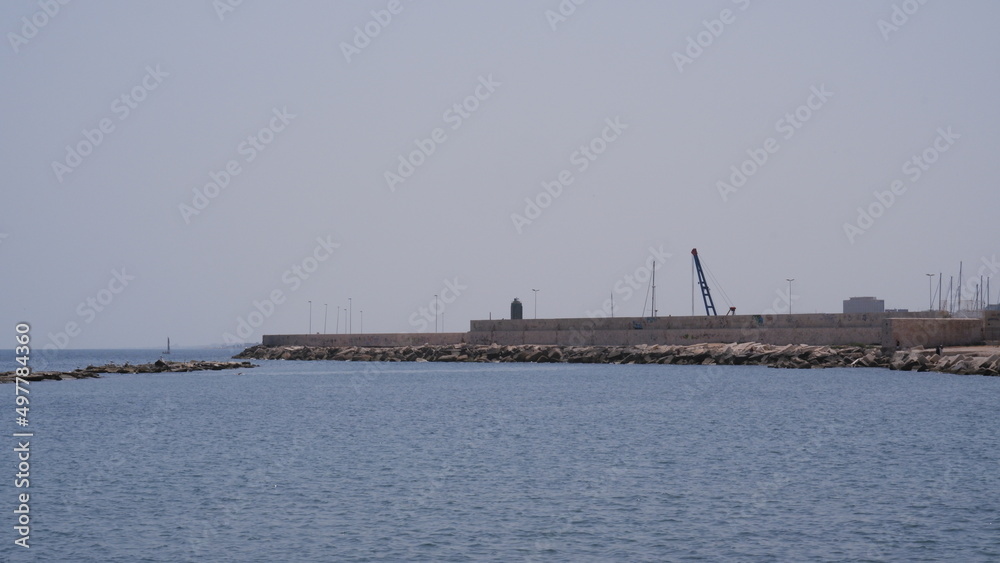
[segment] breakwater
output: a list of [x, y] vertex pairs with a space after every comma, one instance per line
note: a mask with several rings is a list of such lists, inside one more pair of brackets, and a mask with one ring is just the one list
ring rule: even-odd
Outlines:
[[839, 347], [796, 345], [779, 346], [757, 343], [721, 344], [708, 343], [685, 346], [675, 345], [597, 346], [524, 345], [471, 345], [467, 344], [390, 347], [366, 347], [254, 346], [233, 357], [261, 359], [406, 362], [502, 362], [703, 365], [765, 365], [786, 368], [844, 367], [860, 361], [865, 365], [888, 367], [874, 347]]
[[[548, 344], [576, 346], [683, 345], [702, 343], [756, 342], [775, 345], [854, 346], [878, 345], [889, 348], [900, 348], [972, 345], [983, 342], [983, 321], [979, 319], [960, 319], [946, 318], [946, 313], [932, 311], [882, 313], [709, 316], [638, 318], [535, 319], [471, 321], [471, 329], [463, 341], [470, 344]], [[281, 344], [312, 344], [300, 341]]]
[[846, 314], [787, 314], [687, 317], [633, 318], [629, 317], [601, 318], [472, 320], [468, 332], [458, 333], [263, 334], [262, 345], [269, 346], [352, 347], [394, 347], [432, 345], [543, 345], [578, 346], [692, 345], [698, 343], [761, 343], [774, 345], [805, 344], [820, 346], [880, 346], [887, 351], [914, 347], [967, 346], [1000, 339], [1000, 311], [985, 312], [982, 318], [950, 318], [947, 313], [932, 311]]
[[[89, 366], [71, 371], [35, 371], [21, 379], [32, 382], [47, 380], [55, 380], [97, 378], [102, 374], [118, 374], [183, 372], [248, 368], [257, 367], [249, 361], [237, 362], [199, 361], [177, 362], [165, 361], [161, 359], [153, 363], [141, 364], [124, 364], [120, 365], [112, 363], [99, 366]], [[0, 377], [0, 383], [10, 383], [15, 381], [15, 372], [1, 372]]]
[[253, 346], [233, 357], [269, 360], [317, 360], [395, 362], [503, 362], [701, 365], [762, 365], [778, 368], [805, 369], [836, 367], [878, 367], [904, 371], [935, 371], [967, 375], [1000, 375], [1000, 354], [936, 354], [934, 350], [914, 349], [886, 354], [875, 346], [850, 346], [774, 345], [758, 343], [738, 343], [726, 344], [709, 343], [683, 346], [664, 345], [609, 346], [509, 345], [434, 345], [391, 347], [369, 347]]

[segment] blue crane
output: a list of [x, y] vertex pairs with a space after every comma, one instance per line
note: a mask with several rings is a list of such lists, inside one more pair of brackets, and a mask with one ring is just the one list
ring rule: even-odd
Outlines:
[[717, 316], [717, 314], [712, 296], [703, 271], [700, 260], [698, 256], [697, 249], [692, 249], [691, 253], [693, 257], [694, 263], [697, 273], [699, 286], [700, 286], [707, 316]]
[[[711, 316], [717, 316], [716, 310], [712, 296], [696, 249], [692, 249], [691, 253], [693, 257], [694, 263], [698, 278], [706, 311], [706, 315]], [[735, 306], [730, 306], [726, 316], [735, 315]], [[723, 296], [728, 302], [728, 297], [723, 290]]]

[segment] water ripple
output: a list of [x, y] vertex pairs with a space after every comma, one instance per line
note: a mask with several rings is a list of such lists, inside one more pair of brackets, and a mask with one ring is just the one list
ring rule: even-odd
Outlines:
[[[828, 370], [807, 374], [753, 367], [669, 366], [383, 364], [373, 379], [363, 365], [320, 362], [267, 362], [244, 374], [122, 376], [38, 386], [37, 480], [32, 483], [33, 544], [31, 557], [4, 549], [13, 561], [612, 561], [925, 561], [938, 560], [993, 561], [1000, 559], [999, 380], [867, 370]], [[14, 488], [5, 482], [3, 498], [14, 498]], [[361, 373], [368, 384], [359, 388], [351, 382]]]

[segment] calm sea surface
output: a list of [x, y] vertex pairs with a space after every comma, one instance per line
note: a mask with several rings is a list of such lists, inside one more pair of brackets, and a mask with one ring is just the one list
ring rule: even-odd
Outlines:
[[[795, 371], [755, 367], [293, 362], [259, 361], [260, 368], [223, 372], [109, 376], [94, 380], [33, 383], [30, 387], [30, 489], [15, 489], [14, 386], [0, 385], [0, 421], [7, 434], [0, 491], [0, 559], [12, 561], [575, 561], [1000, 561], [1000, 378], [842, 369]], [[70, 368], [110, 361], [155, 361], [160, 351], [62, 351], [47, 367]], [[13, 545], [17, 492], [31, 492], [30, 550]], [[230, 352], [179, 350], [170, 359], [224, 359]], [[5, 351], [0, 371], [14, 369], [11, 352]]]

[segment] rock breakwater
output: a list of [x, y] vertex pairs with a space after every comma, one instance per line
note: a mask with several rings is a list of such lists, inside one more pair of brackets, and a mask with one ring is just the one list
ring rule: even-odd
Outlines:
[[612, 346], [504, 345], [433, 345], [394, 347], [365, 347], [253, 346], [233, 357], [269, 360], [312, 360], [410, 362], [501, 362], [631, 364], [712, 365], [761, 365], [778, 368], [809, 369], [836, 367], [877, 367], [906, 371], [936, 371], [959, 374], [1000, 375], [1000, 356], [940, 355], [931, 350], [919, 349], [883, 354], [878, 347], [790, 345], [780, 346], [758, 343], [708, 344], [682, 346], [662, 345]]
[[917, 349], [895, 352], [889, 364], [890, 369], [902, 371], [930, 371], [962, 375], [979, 375], [996, 376], [1000, 375], [1000, 354], [995, 349], [983, 348], [981, 349], [969, 349], [954, 353], [938, 354], [935, 350]]
[[[99, 366], [89, 366], [68, 372], [50, 371], [37, 371], [21, 378], [27, 381], [33, 381], [96, 378], [102, 374], [183, 372], [248, 368], [257, 367], [249, 361], [238, 362], [230, 361], [219, 362], [215, 361], [199, 361], [177, 362], [165, 361], [161, 359], [153, 363], [132, 365], [127, 363], [122, 365], [112, 363]], [[15, 372], [2, 372], [0, 376], [0, 383], [9, 383], [15, 381]]]
[[865, 365], [888, 367], [888, 361], [879, 356], [876, 348], [856, 347], [837, 347], [797, 345], [777, 346], [755, 343], [735, 344], [702, 344], [682, 346], [661, 345], [611, 346], [505, 345], [434, 345], [395, 347], [360, 347], [254, 346], [245, 350], [234, 358], [305, 360], [413, 362], [425, 361], [440, 362], [504, 362], [707, 365], [766, 365], [785, 368], [847, 367], [860, 360]]

